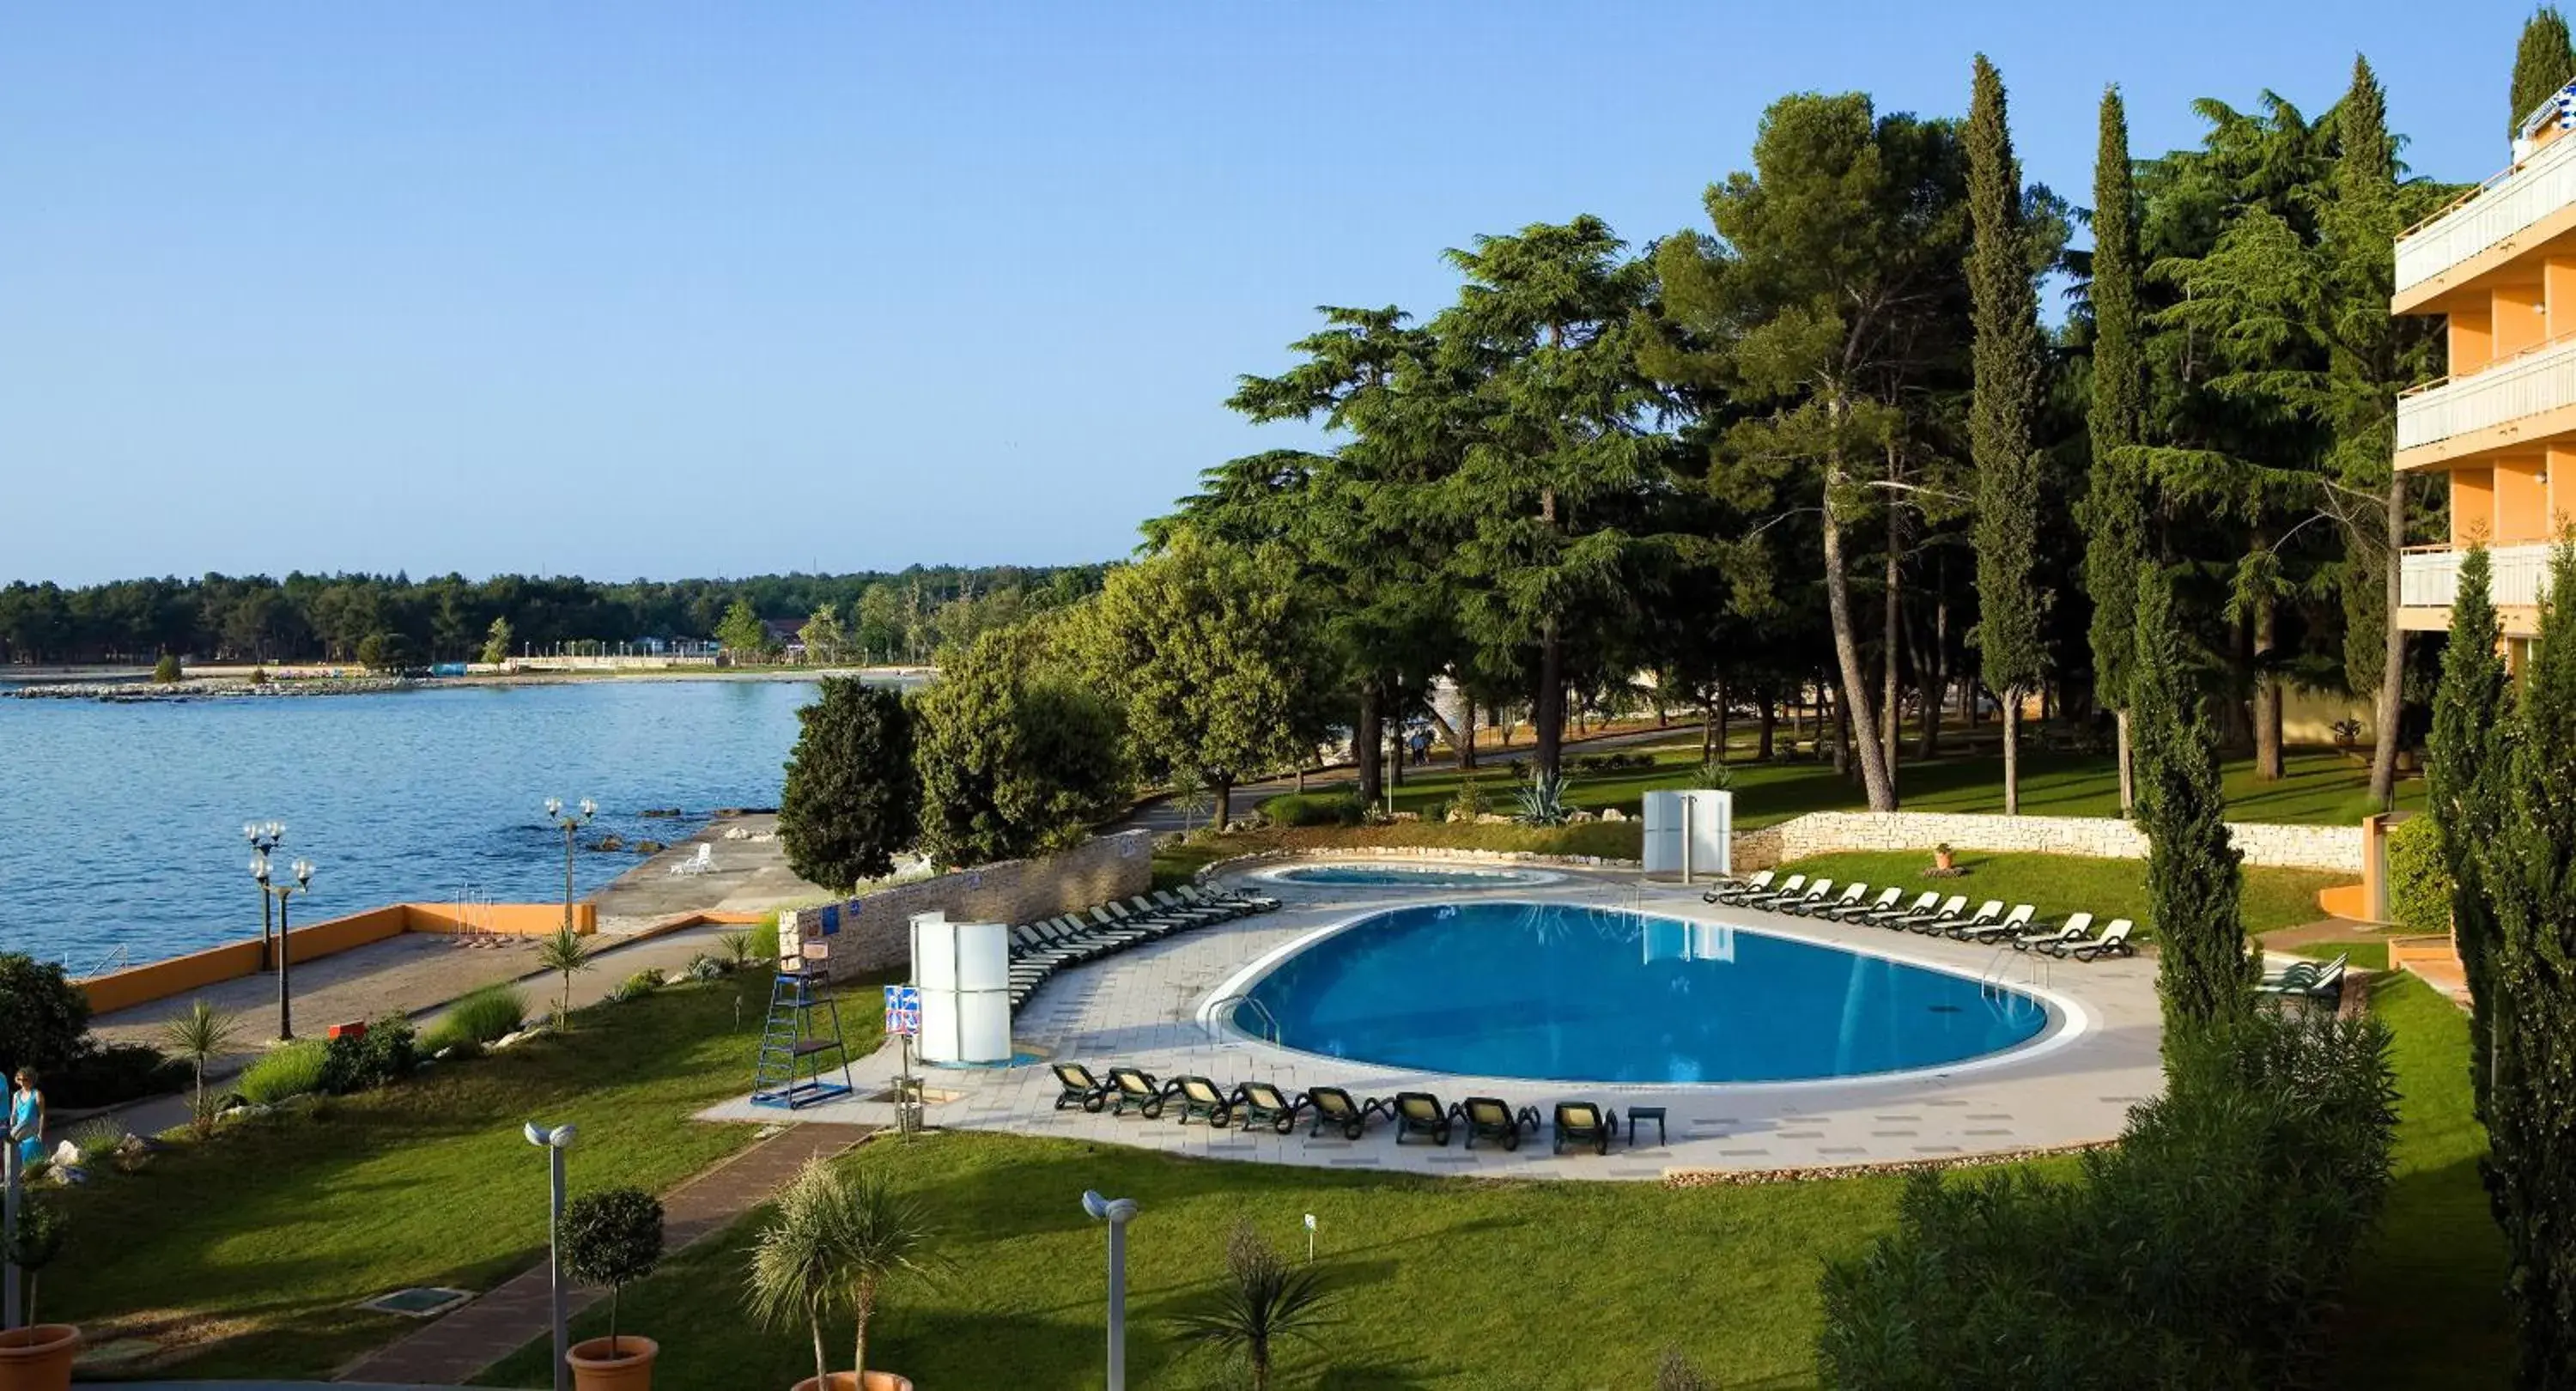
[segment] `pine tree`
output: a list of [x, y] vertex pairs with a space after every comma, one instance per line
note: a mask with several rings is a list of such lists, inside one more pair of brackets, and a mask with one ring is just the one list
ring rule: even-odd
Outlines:
[[515, 637], [511, 624], [506, 617], [495, 617], [490, 626], [480, 656], [481, 662], [488, 665], [498, 665], [509, 661]]
[[2483, 1121], [2488, 1106], [2490, 1016], [2497, 1007], [2492, 960], [2496, 928], [2493, 910], [2480, 884], [2476, 845], [2499, 831], [2485, 815], [2492, 802], [2485, 785], [2498, 761], [2500, 732], [2510, 705], [2510, 683], [2499, 651], [2501, 628], [2491, 601], [2491, 558], [2484, 546], [2475, 546], [2461, 561], [2427, 751], [2428, 810], [2434, 821], [2439, 859], [2450, 881], [2453, 934], [2471, 994], [2471, 1078], [2477, 1113]]
[[2507, 1290], [2516, 1307], [2521, 1341], [2520, 1386], [2555, 1388], [2576, 1386], [2576, 1192], [2576, 609], [2559, 600], [2576, 593], [2576, 544], [2563, 542], [2552, 552], [2549, 596], [2541, 611], [2536, 641], [2501, 742], [2501, 759], [2473, 792], [2477, 884], [2495, 913], [2488, 1028], [2490, 1074], [2486, 1118], [2491, 1150], [2485, 1172], [2492, 1207], [2506, 1238], [2509, 1257]]
[[2151, 569], [2140, 577], [2136, 607], [2136, 651], [2129, 689], [2136, 729], [2139, 792], [2138, 820], [2150, 843], [2146, 880], [2151, 920], [2160, 945], [2159, 988], [2169, 1040], [2250, 1013], [2259, 965], [2247, 951], [2240, 914], [2241, 860], [2225, 822], [2216, 740], [2202, 713], [2200, 697], [2175, 617], [2169, 580]]
[[2097, 701], [2116, 711], [2122, 812], [2135, 805], [2129, 684], [2136, 643], [2134, 628], [2137, 577], [2144, 561], [2145, 501], [2138, 468], [2119, 451], [2142, 443], [2145, 378], [2138, 313], [2138, 229], [2124, 103], [2114, 87], [2102, 96], [2095, 182], [2094, 245], [2090, 295], [2095, 325], [2092, 399], [2089, 420], [2092, 455], [2089, 489], [2081, 517], [2086, 529], [2085, 583], [2094, 605], [2089, 635]]
[[1974, 318], [1974, 394], [1970, 415], [1971, 454], [1978, 480], [1974, 529], [1981, 617], [1976, 632], [1984, 680], [2004, 701], [2005, 812], [2017, 815], [2020, 706], [2026, 694], [2037, 688], [2043, 674], [2042, 601], [2035, 579], [2042, 459], [2031, 441], [2040, 392], [2041, 346], [2030, 254], [2022, 222], [2022, 185], [2010, 138], [2004, 88], [1995, 67], [1981, 54], [1976, 58], [1972, 103], [1963, 138], [1969, 162], [1969, 205], [1974, 235], [1968, 266]]
[[838, 891], [894, 872], [893, 854], [911, 844], [918, 828], [920, 790], [915, 771], [911, 714], [896, 691], [850, 678], [826, 677], [820, 684], [816, 700], [798, 710], [800, 731], [787, 766], [777, 829], [790, 866], [805, 881]]
[[2553, 5], [2541, 5], [2526, 22], [2518, 44], [2511, 85], [2508, 137], [2519, 136], [2522, 121], [2576, 74], [2576, 42], [2562, 13]]

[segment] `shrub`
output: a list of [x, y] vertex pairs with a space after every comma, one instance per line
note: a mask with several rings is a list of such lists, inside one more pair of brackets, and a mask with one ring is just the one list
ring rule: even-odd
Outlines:
[[460, 1036], [487, 1044], [519, 1031], [527, 1017], [528, 1004], [524, 992], [514, 984], [498, 983], [479, 988], [458, 999], [444, 1017], [444, 1022], [455, 1026]]
[[180, 660], [175, 654], [164, 653], [157, 660], [152, 673], [151, 679], [154, 684], [171, 684], [180, 681], [183, 675]]
[[23, 953], [0, 953], [0, 1000], [8, 1006], [0, 1011], [0, 1076], [13, 1075], [20, 1066], [32, 1066], [42, 1074], [52, 1074], [83, 1053], [90, 1012], [87, 995], [71, 983], [60, 963], [39, 963]]
[[255, 686], [268, 684], [272, 678], [266, 667], [254, 667], [247, 677], [248, 683]]
[[410, 1075], [418, 1063], [418, 1045], [408, 1019], [391, 1015], [370, 1026], [362, 1035], [344, 1035], [330, 1040], [325, 1048], [324, 1061], [318, 1080], [318, 1089], [328, 1095], [342, 1095], [371, 1090]]
[[745, 944], [748, 949], [747, 963], [775, 963], [780, 957], [780, 916], [773, 912], [767, 920], [746, 934]]
[[123, 1124], [112, 1117], [100, 1116], [84, 1121], [72, 1129], [65, 1139], [74, 1146], [84, 1165], [94, 1167], [112, 1159], [130, 1135]]
[[2386, 851], [2388, 909], [2394, 922], [2411, 933], [2448, 933], [2451, 920], [2449, 877], [2441, 864], [2436, 826], [2432, 817], [2419, 815], [2397, 823], [2387, 832]]
[[2266, 1013], [2189, 1038], [2171, 1037], [2167, 1094], [2134, 1110], [2121, 1146], [2086, 1155], [2081, 1182], [2054, 1182], [2017, 1169], [1954, 1182], [1918, 1173], [1900, 1204], [1897, 1232], [1826, 1272], [1820, 1366], [1831, 1386], [2063, 1385], [2093, 1388], [2246, 1387], [2300, 1384], [2319, 1351], [2334, 1293], [2388, 1189], [2395, 1106], [2384, 1024]]
[[633, 974], [612, 990], [607, 998], [613, 1003], [621, 1003], [648, 996], [662, 987], [667, 982], [664, 973], [658, 968], [649, 968]]
[[288, 1098], [319, 1092], [328, 1046], [324, 1041], [307, 1039], [277, 1048], [249, 1066], [238, 1078], [234, 1087], [244, 1100], [256, 1105], [273, 1105]]
[[1281, 827], [1348, 826], [1361, 824], [1367, 809], [1353, 792], [1335, 792], [1293, 793], [1267, 799], [1259, 808], [1261, 816], [1272, 825]]
[[97, 1108], [180, 1090], [188, 1085], [192, 1072], [186, 1062], [164, 1056], [159, 1050], [141, 1044], [119, 1043], [85, 1047], [68, 1062], [40, 1072], [41, 1087], [52, 1106], [65, 1110]]
[[1453, 822], [1471, 822], [1490, 813], [1490, 800], [1475, 775], [1470, 773], [1463, 776], [1456, 789], [1447, 812], [1447, 819]]
[[702, 982], [715, 980], [725, 974], [730, 968], [730, 964], [704, 953], [700, 953], [693, 956], [684, 969], [684, 975], [690, 980]]

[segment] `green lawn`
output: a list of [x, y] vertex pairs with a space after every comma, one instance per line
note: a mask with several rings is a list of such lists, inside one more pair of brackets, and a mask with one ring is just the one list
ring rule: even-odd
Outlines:
[[[2301, 749], [2287, 755], [2284, 779], [2268, 783], [2254, 779], [2251, 759], [2231, 759], [2222, 768], [2230, 818], [2253, 822], [2346, 824], [2378, 810], [2367, 798], [2367, 767], [2331, 749]], [[1828, 763], [1752, 763], [1740, 738], [1733, 770], [1737, 826], [1750, 830], [1815, 811], [1861, 809], [1867, 803], [1857, 782], [1837, 776]], [[2032, 815], [2110, 816], [2117, 813], [2116, 762], [2108, 755], [2054, 754], [2033, 750], [2024, 753], [2021, 810]], [[1986, 753], [1917, 762], [1900, 758], [1897, 774], [1901, 808], [1915, 811], [2001, 813], [2001, 755]], [[1696, 736], [1688, 736], [1683, 744], [1659, 749], [1655, 768], [1589, 772], [1572, 767], [1582, 748], [1568, 750], [1568, 802], [1588, 809], [1615, 806], [1634, 814], [1648, 790], [1697, 786], [1699, 759]], [[1460, 775], [1446, 772], [1414, 775], [1396, 793], [1396, 808], [1434, 816], [1446, 809]], [[1508, 813], [1512, 775], [1498, 760], [1477, 774], [1496, 810]], [[2421, 808], [2424, 787], [2419, 777], [2400, 782], [2400, 807]]]
[[1156, 847], [1153, 862], [1156, 888], [1166, 888], [1185, 881], [1207, 864], [1223, 859], [1274, 850], [1364, 849], [1374, 847], [1428, 847], [1635, 859], [1641, 854], [1642, 826], [1635, 822], [1588, 822], [1553, 828], [1494, 825], [1398, 822], [1384, 826], [1267, 828], [1222, 835], [1200, 834]]
[[[1988, 899], [2035, 904], [2043, 918], [2058, 920], [2075, 911], [2093, 911], [2099, 925], [2117, 917], [2130, 917], [2150, 933], [2144, 861], [2038, 854], [2008, 854], [1960, 851], [1954, 863], [1967, 873], [1954, 878], [1925, 878], [1931, 856], [1921, 851], [1839, 853], [1813, 857], [1784, 866], [1782, 871], [1834, 878], [1839, 883], [1857, 879], [1880, 888], [1893, 884], [1905, 888], [1907, 901], [1925, 889], [1966, 895], [1972, 905]], [[2323, 915], [2315, 896], [2320, 888], [2349, 881], [2350, 876], [2329, 872], [2249, 866], [2244, 872], [2243, 918], [2251, 934], [2318, 921]]]
[[[1546, 1382], [1589, 1387], [1648, 1387], [1663, 1349], [1677, 1346], [1720, 1386], [1811, 1386], [1817, 1278], [1825, 1259], [1855, 1252], [1889, 1223], [1902, 1181], [1890, 1177], [1682, 1191], [1646, 1184], [1449, 1181], [1175, 1158], [1116, 1146], [956, 1132], [904, 1143], [880, 1138], [847, 1162], [871, 1166], [916, 1197], [940, 1225], [957, 1273], [939, 1288], [898, 1287], [871, 1333], [872, 1362], [932, 1386], [1057, 1388], [1099, 1384], [1105, 1235], [1078, 1206], [1085, 1188], [1139, 1200], [1130, 1246], [1130, 1384], [1142, 1388], [1224, 1386], [1215, 1359], [1177, 1347], [1167, 1318], [1219, 1275], [1226, 1232], [1245, 1219], [1284, 1252], [1303, 1256], [1303, 1214], [1319, 1217], [1319, 1258], [1342, 1293], [1329, 1351], [1291, 1350], [1282, 1388], [1478, 1388]], [[623, 1326], [660, 1338], [659, 1391], [722, 1391], [785, 1386], [812, 1370], [802, 1335], [761, 1331], [737, 1313], [750, 1223], [680, 1257], [624, 1297]], [[545, 1386], [545, 1348], [531, 1345], [487, 1375], [490, 1385]], [[846, 1359], [847, 1335], [834, 1330], [830, 1343]]]
[[2385, 939], [2354, 939], [2306, 942], [2275, 948], [2293, 955], [2318, 960], [2330, 960], [2337, 956], [2348, 956], [2351, 968], [2370, 971], [2384, 971], [2388, 969], [2388, 946]]
[[[545, 1238], [544, 1162], [519, 1134], [522, 1121], [575, 1122], [583, 1134], [570, 1162], [576, 1190], [628, 1182], [663, 1191], [748, 1142], [754, 1127], [693, 1124], [688, 1114], [747, 1088], [753, 1048], [767, 1002], [767, 973], [750, 972], [708, 985], [676, 986], [639, 1001], [578, 1012], [574, 1031], [469, 1062], [439, 1065], [406, 1084], [231, 1128], [204, 1145], [180, 1145], [134, 1176], [105, 1175], [69, 1196], [74, 1237], [62, 1260], [43, 1280], [44, 1313], [86, 1325], [94, 1342], [127, 1326], [186, 1325], [185, 1341], [211, 1344], [175, 1364], [189, 1376], [317, 1377], [411, 1327], [397, 1317], [356, 1311], [351, 1304], [412, 1283], [485, 1288], [535, 1260]], [[855, 1047], [874, 1046], [876, 1011], [845, 1012]]]
[[2402, 1388], [2502, 1388], [2512, 1383], [2515, 1349], [2503, 1289], [2505, 1252], [2476, 1166], [2487, 1150], [2485, 1136], [2470, 1110], [2468, 1020], [2454, 1005], [2413, 976], [2399, 975], [2378, 986], [2373, 1006], [2395, 1031], [2394, 1064], [2401, 1100], [2392, 1195], [2380, 1231], [2358, 1260], [2338, 1341], [2340, 1373], [2326, 1384]]

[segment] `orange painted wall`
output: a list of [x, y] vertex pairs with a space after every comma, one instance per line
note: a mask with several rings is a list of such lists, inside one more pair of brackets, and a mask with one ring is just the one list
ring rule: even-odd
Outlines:
[[[251, 939], [79, 981], [95, 1013], [105, 1013], [176, 996], [261, 972], [261, 943]], [[457, 905], [404, 903], [293, 927], [289, 938], [292, 963], [299, 965], [412, 931], [446, 933], [460, 931]], [[488, 931], [535, 935], [555, 931], [562, 921], [561, 903], [474, 905], [473, 916]], [[596, 933], [596, 905], [575, 904], [575, 930], [585, 935]]]
[[[2548, 500], [2549, 535], [2554, 537], [2567, 528], [2571, 512], [2576, 510], [2576, 445], [2553, 444], [2547, 447], [2544, 457], [2547, 476], [2544, 492]], [[2576, 317], [2576, 308], [2571, 308], [2571, 317]]]
[[2494, 356], [2491, 312], [2483, 305], [2475, 309], [2455, 306], [2447, 317], [2448, 371], [2451, 376], [2463, 376], [2482, 369]]
[[[451, 903], [413, 903], [405, 904], [407, 930], [416, 932], [453, 933], [475, 930], [512, 935], [543, 935], [557, 931], [563, 920], [562, 904], [477, 904], [466, 907]], [[577, 934], [590, 935], [597, 931], [597, 909], [593, 903], [575, 903], [573, 921]]]
[[2456, 547], [2493, 541], [2495, 535], [2494, 482], [2492, 469], [2480, 467], [2453, 470], [2450, 474], [2451, 498], [2451, 544]]
[[2552, 256], [2543, 261], [2543, 287], [2549, 336], [2555, 338], [2576, 331], [2576, 257]]
[[2549, 336], [2543, 305], [2542, 286], [2536, 285], [2498, 286], [2492, 291], [2493, 353], [2500, 359], [2538, 344]]
[[261, 944], [255, 941], [231, 944], [81, 981], [94, 1013], [104, 1013], [192, 991], [251, 974], [260, 969]]
[[2540, 457], [2498, 458], [2493, 471], [2495, 528], [2493, 538], [2498, 546], [2537, 541], [2548, 538], [2548, 501], [2541, 475], [2543, 463]]

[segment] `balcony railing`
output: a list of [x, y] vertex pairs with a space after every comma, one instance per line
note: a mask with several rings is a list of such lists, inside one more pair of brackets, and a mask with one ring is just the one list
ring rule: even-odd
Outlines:
[[2503, 363], [2401, 397], [2398, 405], [2397, 448], [2403, 451], [2576, 403], [2576, 337], [2567, 337], [2519, 355]]
[[2397, 241], [2395, 285], [2400, 293], [2447, 271], [2576, 201], [2576, 138], [2554, 140], [2540, 149], [2528, 162], [2497, 175], [2441, 213], [2414, 228]]
[[[2550, 546], [2544, 543], [2493, 548], [2490, 553], [2492, 563], [2491, 602], [2499, 606], [2526, 607], [2538, 605], [2547, 587]], [[2401, 557], [2401, 604], [2406, 607], [2448, 607], [2455, 603], [2460, 563], [2468, 552], [2452, 549], [2409, 551]]]

